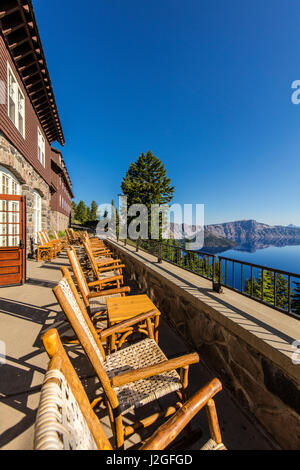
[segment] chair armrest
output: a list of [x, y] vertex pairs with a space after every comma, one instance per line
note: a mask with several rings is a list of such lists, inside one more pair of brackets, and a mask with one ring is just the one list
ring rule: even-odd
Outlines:
[[138, 315], [129, 319], [123, 321], [115, 325], [104, 330], [101, 334], [101, 335], [100, 339], [104, 339], [116, 333], [120, 332], [129, 327], [139, 323], [152, 317], [155, 317], [157, 314], [156, 310], [152, 310]]
[[198, 363], [200, 359], [198, 353], [192, 353], [180, 357], [165, 361], [161, 363], [151, 366], [123, 373], [117, 376], [113, 377], [111, 381], [112, 387], [118, 387], [130, 383], [144, 379], [170, 371]]
[[99, 267], [98, 266], [98, 270], [101, 274], [103, 272], [107, 272], [119, 269], [121, 269], [125, 268], [125, 265], [115, 265], [117, 266], [111, 266], [101, 268]]
[[108, 265], [117, 263], [121, 263], [121, 260], [119, 259], [109, 259], [111, 260], [102, 261], [104, 262], [98, 261], [96, 263], [98, 267], [99, 267]]
[[97, 286], [101, 287], [103, 284], [108, 283], [115, 281], [121, 280], [120, 281], [124, 280], [122, 275], [119, 276], [117, 276], [101, 280], [96, 281], [89, 283], [88, 284], [89, 287], [93, 287]]
[[92, 249], [92, 251], [93, 255], [102, 254], [111, 254], [111, 251], [110, 250], [100, 249]]
[[87, 296], [89, 298], [87, 299], [92, 299], [98, 297], [111, 295], [120, 293], [120, 294], [124, 293], [128, 293], [130, 292], [130, 288], [129, 286], [125, 286], [121, 288], [102, 290], [104, 291], [99, 292], [95, 292], [91, 293]]
[[166, 448], [180, 433], [193, 418], [216, 394], [222, 390], [222, 383], [216, 378], [201, 389], [180, 408], [174, 415], [154, 432], [152, 436], [148, 439], [146, 441], [139, 450], [161, 450]]

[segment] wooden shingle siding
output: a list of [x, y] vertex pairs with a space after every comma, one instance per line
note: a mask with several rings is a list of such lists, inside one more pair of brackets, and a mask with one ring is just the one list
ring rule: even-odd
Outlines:
[[[42, 127], [31, 103], [11, 57], [7, 49], [2, 36], [0, 34], [0, 79], [5, 83], [6, 89], [6, 105], [0, 104], [0, 129], [19, 152], [24, 156], [46, 182], [50, 185], [51, 177], [51, 147], [43, 131]], [[8, 116], [7, 91], [7, 84], [8, 77], [7, 68], [8, 62], [25, 97], [25, 140]], [[45, 137], [45, 167], [38, 161], [38, 126]]]

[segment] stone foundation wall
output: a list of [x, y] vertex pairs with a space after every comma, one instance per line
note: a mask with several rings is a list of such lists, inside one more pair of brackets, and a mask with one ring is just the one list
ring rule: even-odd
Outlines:
[[42, 230], [50, 231], [50, 208], [51, 196], [49, 186], [41, 177], [32, 166], [16, 149], [0, 131], [0, 165], [8, 169], [17, 179], [21, 186], [21, 195], [26, 196], [27, 218], [27, 249], [29, 254], [31, 251], [31, 240], [34, 236], [34, 222], [33, 218], [34, 196], [34, 189], [38, 192], [42, 198]]
[[199, 353], [201, 358], [232, 392], [242, 406], [258, 420], [283, 449], [300, 449], [300, 381], [291, 376], [272, 361], [272, 356], [264, 355], [243, 339], [239, 337], [232, 331], [216, 321], [207, 311], [204, 304], [197, 298], [192, 302], [185, 292], [162, 275], [155, 273], [146, 264], [120, 249], [114, 243], [112, 247], [125, 265], [127, 273], [137, 282], [142, 291], [146, 292], [161, 312], [176, 329]]
[[64, 232], [69, 226], [69, 217], [57, 211], [52, 210], [50, 214], [50, 231], [54, 230]]

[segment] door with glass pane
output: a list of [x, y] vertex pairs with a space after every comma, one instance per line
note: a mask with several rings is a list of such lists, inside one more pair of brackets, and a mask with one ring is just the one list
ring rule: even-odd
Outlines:
[[25, 223], [26, 219], [25, 208], [25, 198], [20, 196], [0, 195], [0, 286], [6, 286], [24, 284], [26, 275], [26, 242], [25, 238], [26, 230]]

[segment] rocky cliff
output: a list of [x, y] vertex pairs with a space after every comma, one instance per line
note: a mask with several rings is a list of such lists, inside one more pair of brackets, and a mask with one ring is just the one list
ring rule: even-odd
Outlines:
[[235, 242], [239, 245], [246, 244], [244, 243], [258, 242], [262, 244], [274, 244], [281, 243], [279, 244], [289, 243], [293, 244], [299, 242], [300, 244], [300, 229], [296, 227], [276, 226], [270, 226], [266, 224], [260, 223], [254, 220], [245, 220], [243, 221], [238, 221], [205, 226], [205, 232], [210, 233], [218, 237], [222, 237]]

